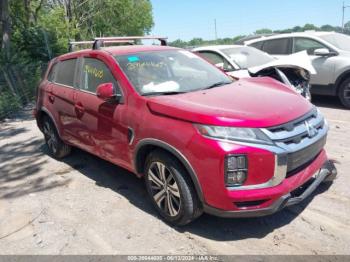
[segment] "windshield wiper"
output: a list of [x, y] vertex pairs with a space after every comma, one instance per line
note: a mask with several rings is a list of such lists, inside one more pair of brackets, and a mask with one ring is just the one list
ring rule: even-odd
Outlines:
[[185, 93], [187, 92], [175, 91], [155, 91], [153, 92], [143, 93], [142, 96], [146, 96], [159, 95], [173, 95]]
[[221, 82], [217, 82], [207, 87], [200, 89], [203, 90], [209, 89], [213, 88], [229, 84], [233, 83], [232, 82], [224, 81], [219, 81]]

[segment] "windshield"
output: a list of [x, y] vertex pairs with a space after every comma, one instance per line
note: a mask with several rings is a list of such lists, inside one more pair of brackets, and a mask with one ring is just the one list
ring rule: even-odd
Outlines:
[[320, 38], [328, 42], [338, 48], [345, 51], [350, 51], [350, 37], [346, 35], [338, 33], [332, 33], [334, 34], [321, 35]]
[[188, 51], [182, 50], [169, 50], [165, 51], [140, 52], [132, 54], [116, 56], [116, 60], [138, 93], [142, 95], [146, 95], [166, 93], [171, 94], [193, 91], [218, 86], [224, 84], [232, 83], [232, 79], [212, 65], [200, 58], [196, 55]]
[[274, 58], [266, 53], [263, 52], [255, 48], [251, 47], [245, 47], [241, 46], [243, 47], [235, 47], [223, 49], [221, 51], [231, 58], [241, 69], [246, 69], [252, 67], [259, 66], [265, 64], [274, 60]]

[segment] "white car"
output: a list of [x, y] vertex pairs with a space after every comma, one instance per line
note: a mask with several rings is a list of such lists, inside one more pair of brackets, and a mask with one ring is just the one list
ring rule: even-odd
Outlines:
[[307, 31], [285, 34], [279, 34], [267, 36], [263, 36], [249, 37], [252, 39], [243, 39], [239, 42], [243, 44], [254, 47], [278, 58], [287, 56], [294, 53], [306, 50], [313, 65], [318, 74], [312, 76], [310, 80], [312, 94], [338, 96], [340, 100], [345, 107], [350, 108], [350, 36], [334, 32], [325, 32]]
[[196, 53], [224, 71], [229, 75], [235, 78], [269, 76], [274, 78], [284, 83], [289, 86], [309, 100], [311, 99], [309, 87], [310, 74], [317, 74], [306, 52], [302, 52], [287, 56], [281, 59], [277, 59], [264, 52], [252, 47], [235, 45], [218, 45], [216, 46], [208, 46], [195, 48], [192, 51]]

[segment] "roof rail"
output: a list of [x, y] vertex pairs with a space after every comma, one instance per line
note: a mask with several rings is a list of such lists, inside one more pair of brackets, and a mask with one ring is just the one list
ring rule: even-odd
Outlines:
[[93, 48], [94, 50], [99, 49], [105, 44], [103, 43], [116, 43], [129, 42], [133, 42], [133, 43], [137, 40], [152, 40], [152, 39], [160, 41], [160, 42], [162, 46], [166, 46], [167, 44], [167, 37], [151, 36], [127, 36], [123, 37], [99, 37], [94, 39]]
[[83, 45], [92, 44], [95, 42], [93, 41], [70, 41], [69, 44], [69, 52], [72, 52], [74, 47], [79, 45]]

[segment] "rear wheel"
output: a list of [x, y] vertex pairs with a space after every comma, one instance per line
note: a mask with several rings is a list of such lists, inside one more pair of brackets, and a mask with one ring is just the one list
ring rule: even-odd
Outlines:
[[341, 84], [338, 95], [342, 103], [345, 107], [350, 108], [350, 78], [348, 79], [347, 79]]
[[56, 129], [52, 121], [49, 117], [45, 117], [43, 121], [43, 130], [45, 141], [49, 150], [50, 155], [57, 159], [62, 158], [68, 155], [71, 151], [71, 147], [63, 142], [60, 138]]
[[199, 216], [202, 212], [200, 207], [198, 198], [187, 173], [179, 162], [173, 156], [162, 150], [156, 150], [149, 155], [146, 162], [145, 171], [145, 181], [147, 190], [153, 204], [164, 219], [168, 222], [175, 225], [184, 225], [189, 223]]

